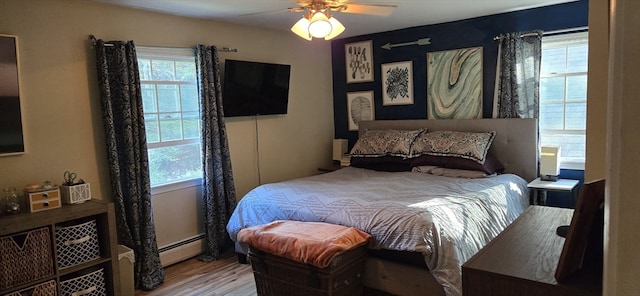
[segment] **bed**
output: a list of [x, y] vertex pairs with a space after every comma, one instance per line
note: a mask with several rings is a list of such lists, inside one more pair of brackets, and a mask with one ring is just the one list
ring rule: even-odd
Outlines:
[[[405, 134], [417, 135], [411, 142], [428, 132], [447, 131], [461, 131], [472, 134], [492, 134], [488, 150], [481, 160], [487, 163], [490, 156], [497, 158], [505, 168], [503, 173], [483, 178], [456, 178], [445, 175], [409, 171], [405, 169], [372, 169], [365, 166], [344, 168], [334, 172], [277, 183], [261, 185], [243, 196], [226, 227], [233, 241], [242, 228], [283, 220], [318, 221], [355, 227], [371, 234], [373, 238], [363, 280], [366, 287], [396, 295], [461, 295], [461, 265], [520, 215], [530, 203], [526, 184], [535, 178], [537, 171], [537, 119], [472, 119], [468, 120], [397, 120], [360, 122], [360, 141], [375, 131], [401, 131]], [[395, 159], [416, 160], [415, 154], [405, 158], [396, 153], [409, 149], [411, 145], [402, 142], [391, 149], [395, 154], [389, 156]], [[431, 170], [432, 166], [423, 166], [413, 162], [411, 167]]]

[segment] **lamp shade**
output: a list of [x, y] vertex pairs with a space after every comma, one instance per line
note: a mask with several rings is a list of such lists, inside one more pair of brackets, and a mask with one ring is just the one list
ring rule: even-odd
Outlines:
[[557, 146], [541, 146], [540, 165], [540, 174], [542, 178], [548, 176], [555, 177], [560, 174], [560, 157], [561, 147]]
[[330, 22], [325, 13], [321, 12], [316, 12], [312, 17], [309, 24], [308, 29], [310, 35], [317, 38], [323, 38], [331, 33], [332, 27]]
[[348, 140], [346, 139], [334, 139], [333, 142], [333, 160], [337, 161], [341, 161], [342, 157], [346, 152], [347, 154], [348, 144]]
[[306, 17], [302, 17], [301, 19], [292, 26], [291, 31], [293, 32], [297, 35], [305, 39], [310, 41], [312, 38], [308, 31], [310, 22]]
[[345, 27], [338, 20], [333, 17], [332, 17], [328, 20], [332, 27], [332, 29], [330, 33], [324, 37], [325, 40], [329, 40], [337, 36], [342, 33], [345, 29]]

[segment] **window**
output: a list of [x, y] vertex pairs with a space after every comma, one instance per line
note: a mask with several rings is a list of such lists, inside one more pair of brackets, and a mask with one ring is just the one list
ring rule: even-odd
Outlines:
[[200, 139], [200, 117], [195, 56], [192, 49], [167, 49], [137, 48], [138, 63], [140, 72], [141, 88], [149, 158], [150, 180], [153, 187], [202, 178], [201, 144]]
[[588, 65], [588, 32], [576, 33], [543, 37], [542, 44], [541, 74], [540, 85], [540, 113], [539, 126], [542, 146], [561, 146], [561, 168], [584, 169], [586, 138], [587, 73]]

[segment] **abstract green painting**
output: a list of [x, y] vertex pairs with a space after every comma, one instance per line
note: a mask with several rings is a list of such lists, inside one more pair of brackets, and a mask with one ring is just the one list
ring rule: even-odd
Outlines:
[[482, 118], [482, 89], [483, 75], [482, 62], [483, 52], [482, 47], [469, 48], [427, 53], [427, 113], [429, 119], [463, 119]]

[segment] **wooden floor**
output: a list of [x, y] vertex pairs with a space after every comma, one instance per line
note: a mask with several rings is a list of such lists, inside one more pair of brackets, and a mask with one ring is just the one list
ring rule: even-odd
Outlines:
[[157, 288], [151, 291], [146, 291], [136, 290], [135, 296], [186, 295], [198, 296], [202, 295], [213, 296], [227, 295], [242, 296], [252, 296], [257, 295], [256, 288], [251, 267], [249, 264], [239, 264], [235, 254], [231, 253], [221, 255], [221, 258], [215, 261], [207, 263], [199, 261], [194, 258], [165, 268], [165, 279], [163, 284]]

